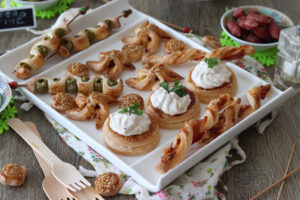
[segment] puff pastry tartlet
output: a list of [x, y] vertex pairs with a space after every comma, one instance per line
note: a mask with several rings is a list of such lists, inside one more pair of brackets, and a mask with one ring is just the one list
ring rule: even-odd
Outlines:
[[209, 59], [216, 59], [214, 58], [206, 58], [199, 63], [196, 67], [189, 72], [186, 78], [186, 85], [188, 89], [197, 94], [200, 102], [208, 104], [212, 100], [217, 98], [223, 94], [229, 94], [233, 96], [236, 94], [237, 88], [237, 79], [235, 73], [228, 67], [218, 61], [218, 63], [212, 64]]
[[122, 155], [129, 156], [135, 156], [144, 154], [150, 151], [156, 147], [160, 139], [159, 126], [156, 121], [152, 119], [145, 113], [139, 109], [139, 104], [137, 103], [134, 105], [126, 106], [126, 107], [111, 114], [109, 116], [106, 120], [103, 126], [104, 137], [104, 141], [107, 147], [114, 152]]
[[179, 85], [179, 81], [176, 81], [172, 89], [168, 89], [168, 83], [164, 82], [160, 84], [160, 87], [151, 92], [146, 101], [145, 108], [146, 113], [159, 123], [159, 126], [164, 129], [179, 129], [183, 125], [185, 121], [192, 119], [198, 118], [200, 111], [200, 104], [197, 95], [183, 86]]

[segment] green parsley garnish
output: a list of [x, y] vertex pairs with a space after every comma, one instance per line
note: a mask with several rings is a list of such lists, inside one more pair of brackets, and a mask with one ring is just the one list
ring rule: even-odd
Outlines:
[[212, 68], [216, 65], [220, 64], [220, 59], [218, 58], [209, 58], [205, 57], [204, 59], [204, 63], [205, 61], [207, 63], [209, 68]]
[[169, 89], [169, 84], [165, 82], [163, 82], [159, 85], [163, 88], [169, 93], [171, 92], [175, 92], [179, 97], [182, 97], [188, 94], [186, 90], [186, 87], [182, 85], [179, 85], [179, 81], [177, 81], [179, 80], [175, 81], [174, 86], [172, 89]]
[[138, 115], [142, 115], [144, 112], [144, 111], [139, 109], [140, 104], [139, 103], [135, 103], [137, 104], [127, 106], [120, 110], [119, 113], [123, 114], [125, 113], [129, 113], [129, 115], [134, 114]]

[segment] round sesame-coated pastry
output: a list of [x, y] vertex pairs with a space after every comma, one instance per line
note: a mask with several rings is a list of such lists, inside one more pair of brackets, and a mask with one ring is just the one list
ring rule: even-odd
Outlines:
[[0, 175], [0, 183], [11, 186], [19, 186], [23, 184], [25, 180], [26, 173], [26, 168], [23, 166], [16, 164], [8, 164], [3, 167], [1, 172]]
[[111, 172], [105, 172], [107, 173], [100, 174], [96, 179], [94, 185], [95, 183], [95, 190], [102, 196], [107, 197], [116, 195], [120, 190], [122, 186], [122, 181], [120, 177], [120, 176], [115, 173]]
[[63, 92], [62, 93], [58, 93], [52, 97], [50, 103], [51, 107], [52, 107], [56, 110], [63, 113], [72, 108], [75, 107], [75, 101], [74, 97], [71, 94]]
[[175, 39], [172, 39], [168, 40], [165, 44], [164, 49], [164, 53], [167, 54], [174, 53], [172, 52], [182, 51], [186, 49], [186, 47], [185, 43], [180, 40]]
[[126, 95], [125, 95], [120, 99], [119, 104], [119, 108], [121, 109], [127, 106], [137, 104], [135, 103], [139, 103], [139, 109], [143, 110], [144, 108], [144, 101], [142, 97], [140, 95], [136, 94], [128, 94]]

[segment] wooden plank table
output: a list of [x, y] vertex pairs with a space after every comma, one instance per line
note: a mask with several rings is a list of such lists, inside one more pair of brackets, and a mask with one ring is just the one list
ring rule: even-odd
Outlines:
[[[293, 143], [296, 141], [297, 145], [291, 165], [291, 170], [300, 165], [300, 95], [298, 94], [284, 104], [280, 111], [278, 116], [269, 128], [268, 127], [263, 136], [256, 133], [255, 128], [249, 128], [239, 136], [241, 148], [247, 153], [247, 159], [245, 163], [235, 167], [223, 175], [222, 180], [228, 187], [229, 191], [225, 193], [228, 199], [248, 199], [256, 194], [277, 180], [283, 175], [290, 151]], [[193, 29], [195, 33], [202, 35], [210, 34], [218, 37], [221, 32], [219, 21], [221, 16], [224, 12], [226, 7], [230, 8], [234, 6], [255, 4], [268, 6], [279, 10], [289, 15], [296, 24], [300, 22], [300, 0], [294, 0], [285, 1], [279, 0], [221, 0], [203, 1], [189, 0], [146, 0], [142, 1], [134, 0], [129, 1], [136, 8], [152, 16], [183, 27], [188, 26]], [[26, 166], [28, 173], [26, 181], [23, 186], [14, 188], [0, 185], [0, 199], [32, 199], [40, 200], [46, 198], [41, 186], [43, 175], [37, 162], [29, 146], [18, 136], [12, 131], [8, 131], [0, 136], [0, 167], [6, 164], [16, 162]], [[80, 165], [92, 169], [92, 167], [63, 142], [59, 138], [54, 129], [46, 119], [40, 110], [35, 107], [28, 112], [20, 111], [18, 117], [25, 121], [31, 121], [37, 124], [39, 130], [44, 141], [61, 159], [78, 167]], [[0, 53], [6, 50], [12, 49], [30, 40], [34, 35], [24, 30], [20, 31], [0, 33]], [[282, 192], [281, 199], [295, 199], [300, 198], [300, 175], [299, 172], [288, 179]], [[100, 0], [96, 1], [92, 0], [81, 1], [77, 0], [71, 7], [77, 7], [87, 4], [94, 8], [103, 4]], [[50, 27], [55, 21], [55, 19], [45, 20], [38, 20], [38, 29], [42, 29]], [[279, 185], [264, 195], [261, 199], [275, 199], [279, 188]], [[132, 196], [119, 195], [109, 199], [136, 199]], [[16, 102], [18, 109], [21, 103]]]

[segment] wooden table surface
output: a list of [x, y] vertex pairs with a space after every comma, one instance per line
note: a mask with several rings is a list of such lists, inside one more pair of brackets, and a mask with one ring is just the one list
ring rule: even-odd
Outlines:
[[[259, 135], [253, 127], [249, 128], [239, 135], [241, 148], [247, 153], [247, 158], [246, 162], [233, 168], [222, 176], [222, 180], [228, 187], [228, 192], [225, 192], [227, 199], [248, 199], [256, 194], [283, 176], [290, 151], [293, 143], [297, 143], [296, 149], [291, 164], [291, 170], [300, 165], [300, 96], [299, 94], [286, 102], [280, 110], [279, 115], [266, 131], [264, 135]], [[145, 13], [183, 27], [188, 26], [192, 28], [194, 32], [203, 35], [209, 34], [218, 37], [221, 32], [219, 21], [221, 16], [224, 12], [226, 7], [230, 7], [242, 5], [265, 5], [279, 10], [287, 14], [296, 24], [300, 22], [300, 0], [221, 0], [203, 1], [195, 0], [146, 0], [142, 1], [134, 0], [130, 0], [130, 3], [139, 10]], [[43, 175], [41, 170], [29, 146], [16, 134], [12, 131], [8, 131], [0, 136], [0, 167], [9, 163], [19, 163], [27, 167], [28, 173], [24, 186], [14, 188], [0, 185], [0, 199], [24, 199], [39, 200], [47, 198], [44, 193], [41, 186]], [[28, 112], [20, 111], [18, 117], [25, 121], [31, 121], [37, 124], [39, 130], [45, 143], [64, 161], [71, 163], [77, 167], [80, 165], [92, 169], [92, 167], [63, 142], [59, 138], [54, 129], [46, 119], [43, 114], [38, 108], [35, 107]], [[6, 50], [12, 49], [30, 40], [34, 35], [25, 31], [16, 31], [0, 33], [0, 53]], [[299, 172], [287, 180], [283, 189], [281, 199], [296, 199], [300, 198], [300, 175]], [[72, 6], [77, 7], [87, 3], [93, 8], [103, 4], [102, 0], [88, 0], [82, 1], [76, 0]], [[50, 27], [56, 19], [44, 20], [37, 19], [38, 29], [42, 29]], [[261, 199], [275, 199], [279, 188], [278, 186], [265, 194]], [[118, 195], [110, 199], [134, 199], [133, 196]], [[16, 102], [18, 109], [21, 103]]]

